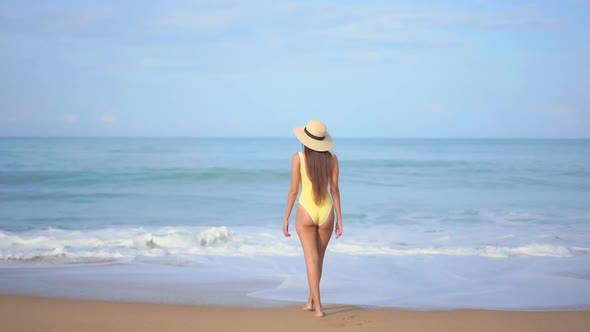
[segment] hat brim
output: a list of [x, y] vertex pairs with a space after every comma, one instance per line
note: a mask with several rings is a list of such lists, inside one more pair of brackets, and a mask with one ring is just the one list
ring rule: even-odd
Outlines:
[[324, 140], [317, 140], [310, 137], [305, 133], [305, 126], [300, 126], [293, 129], [296, 136], [301, 143], [305, 146], [313, 150], [322, 152], [330, 150], [333, 146], [333, 140], [330, 134], [326, 132]]

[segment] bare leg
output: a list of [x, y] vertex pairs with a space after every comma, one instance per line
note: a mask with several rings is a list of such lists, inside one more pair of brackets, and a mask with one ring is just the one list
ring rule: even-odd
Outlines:
[[308, 283], [312, 299], [312, 303], [316, 305], [317, 315], [322, 313], [319, 286], [319, 254], [317, 248], [317, 233], [316, 226], [311, 219], [303, 207], [299, 204], [296, 215], [296, 230], [303, 248], [304, 255], [306, 263], [307, 275]]
[[[332, 234], [334, 229], [334, 211], [332, 210], [327, 220], [321, 225], [316, 227], [317, 233], [317, 246], [319, 261], [319, 272], [320, 284], [323, 268], [323, 263], [326, 250]], [[309, 311], [314, 311], [312, 296], [310, 292], [307, 304], [303, 309]]]
[[317, 227], [317, 234], [318, 232], [317, 240], [317, 244], [319, 259], [319, 265], [320, 281], [322, 275], [323, 267], [323, 263], [326, 250], [331, 237], [334, 230], [334, 212], [333, 209], [325, 222]]
[[314, 311], [315, 309], [313, 305], [313, 301], [312, 296], [310, 291], [309, 296], [306, 304], [303, 308], [303, 310], [310, 311]]
[[322, 310], [319, 287], [323, 262], [323, 257], [330, 237], [333, 229], [333, 213], [329, 219], [320, 226], [315, 225], [303, 207], [299, 205], [297, 210], [296, 219], [296, 229], [301, 242], [304, 253], [306, 263], [308, 282], [310, 290], [310, 298], [307, 305], [304, 309], [308, 310], [312, 310], [315, 303], [316, 317], [323, 317], [324, 314]]

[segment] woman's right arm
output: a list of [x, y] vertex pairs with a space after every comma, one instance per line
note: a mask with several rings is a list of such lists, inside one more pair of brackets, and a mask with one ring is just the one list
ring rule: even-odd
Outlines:
[[341, 204], [339, 186], [338, 182], [339, 174], [339, 166], [338, 159], [335, 154], [333, 156], [334, 160], [333, 165], [331, 181], [330, 187], [335, 209], [336, 214], [337, 218], [336, 231], [335, 229], [336, 236], [336, 240], [342, 235], [343, 229], [342, 221]]
[[291, 169], [291, 181], [287, 199], [287, 205], [285, 213], [283, 228], [283, 232], [286, 237], [290, 237], [291, 236], [288, 230], [289, 222], [289, 218], [292, 210], [299, 191], [300, 179], [301, 175], [300, 170], [300, 163], [299, 154], [295, 153], [292, 158]]

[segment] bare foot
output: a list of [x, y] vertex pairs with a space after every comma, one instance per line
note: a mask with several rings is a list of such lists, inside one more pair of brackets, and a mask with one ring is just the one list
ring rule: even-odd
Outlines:
[[315, 315], [315, 317], [320, 318], [324, 317], [325, 315], [325, 313], [323, 311], [319, 310], [318, 310]]
[[313, 306], [309, 305], [307, 305], [302, 308], [302, 309], [306, 311], [314, 311], [314, 310]]

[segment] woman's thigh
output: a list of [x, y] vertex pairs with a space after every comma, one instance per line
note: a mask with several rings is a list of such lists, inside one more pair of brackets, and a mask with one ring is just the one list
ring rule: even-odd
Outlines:
[[327, 247], [334, 229], [334, 208], [326, 220], [326, 221], [317, 227], [317, 245], [319, 253], [323, 256]]
[[296, 216], [296, 230], [299, 238], [301, 242], [306, 259], [311, 258], [318, 257], [318, 250], [317, 239], [318, 235], [317, 231], [317, 227], [305, 209], [299, 204], [298, 205]]

